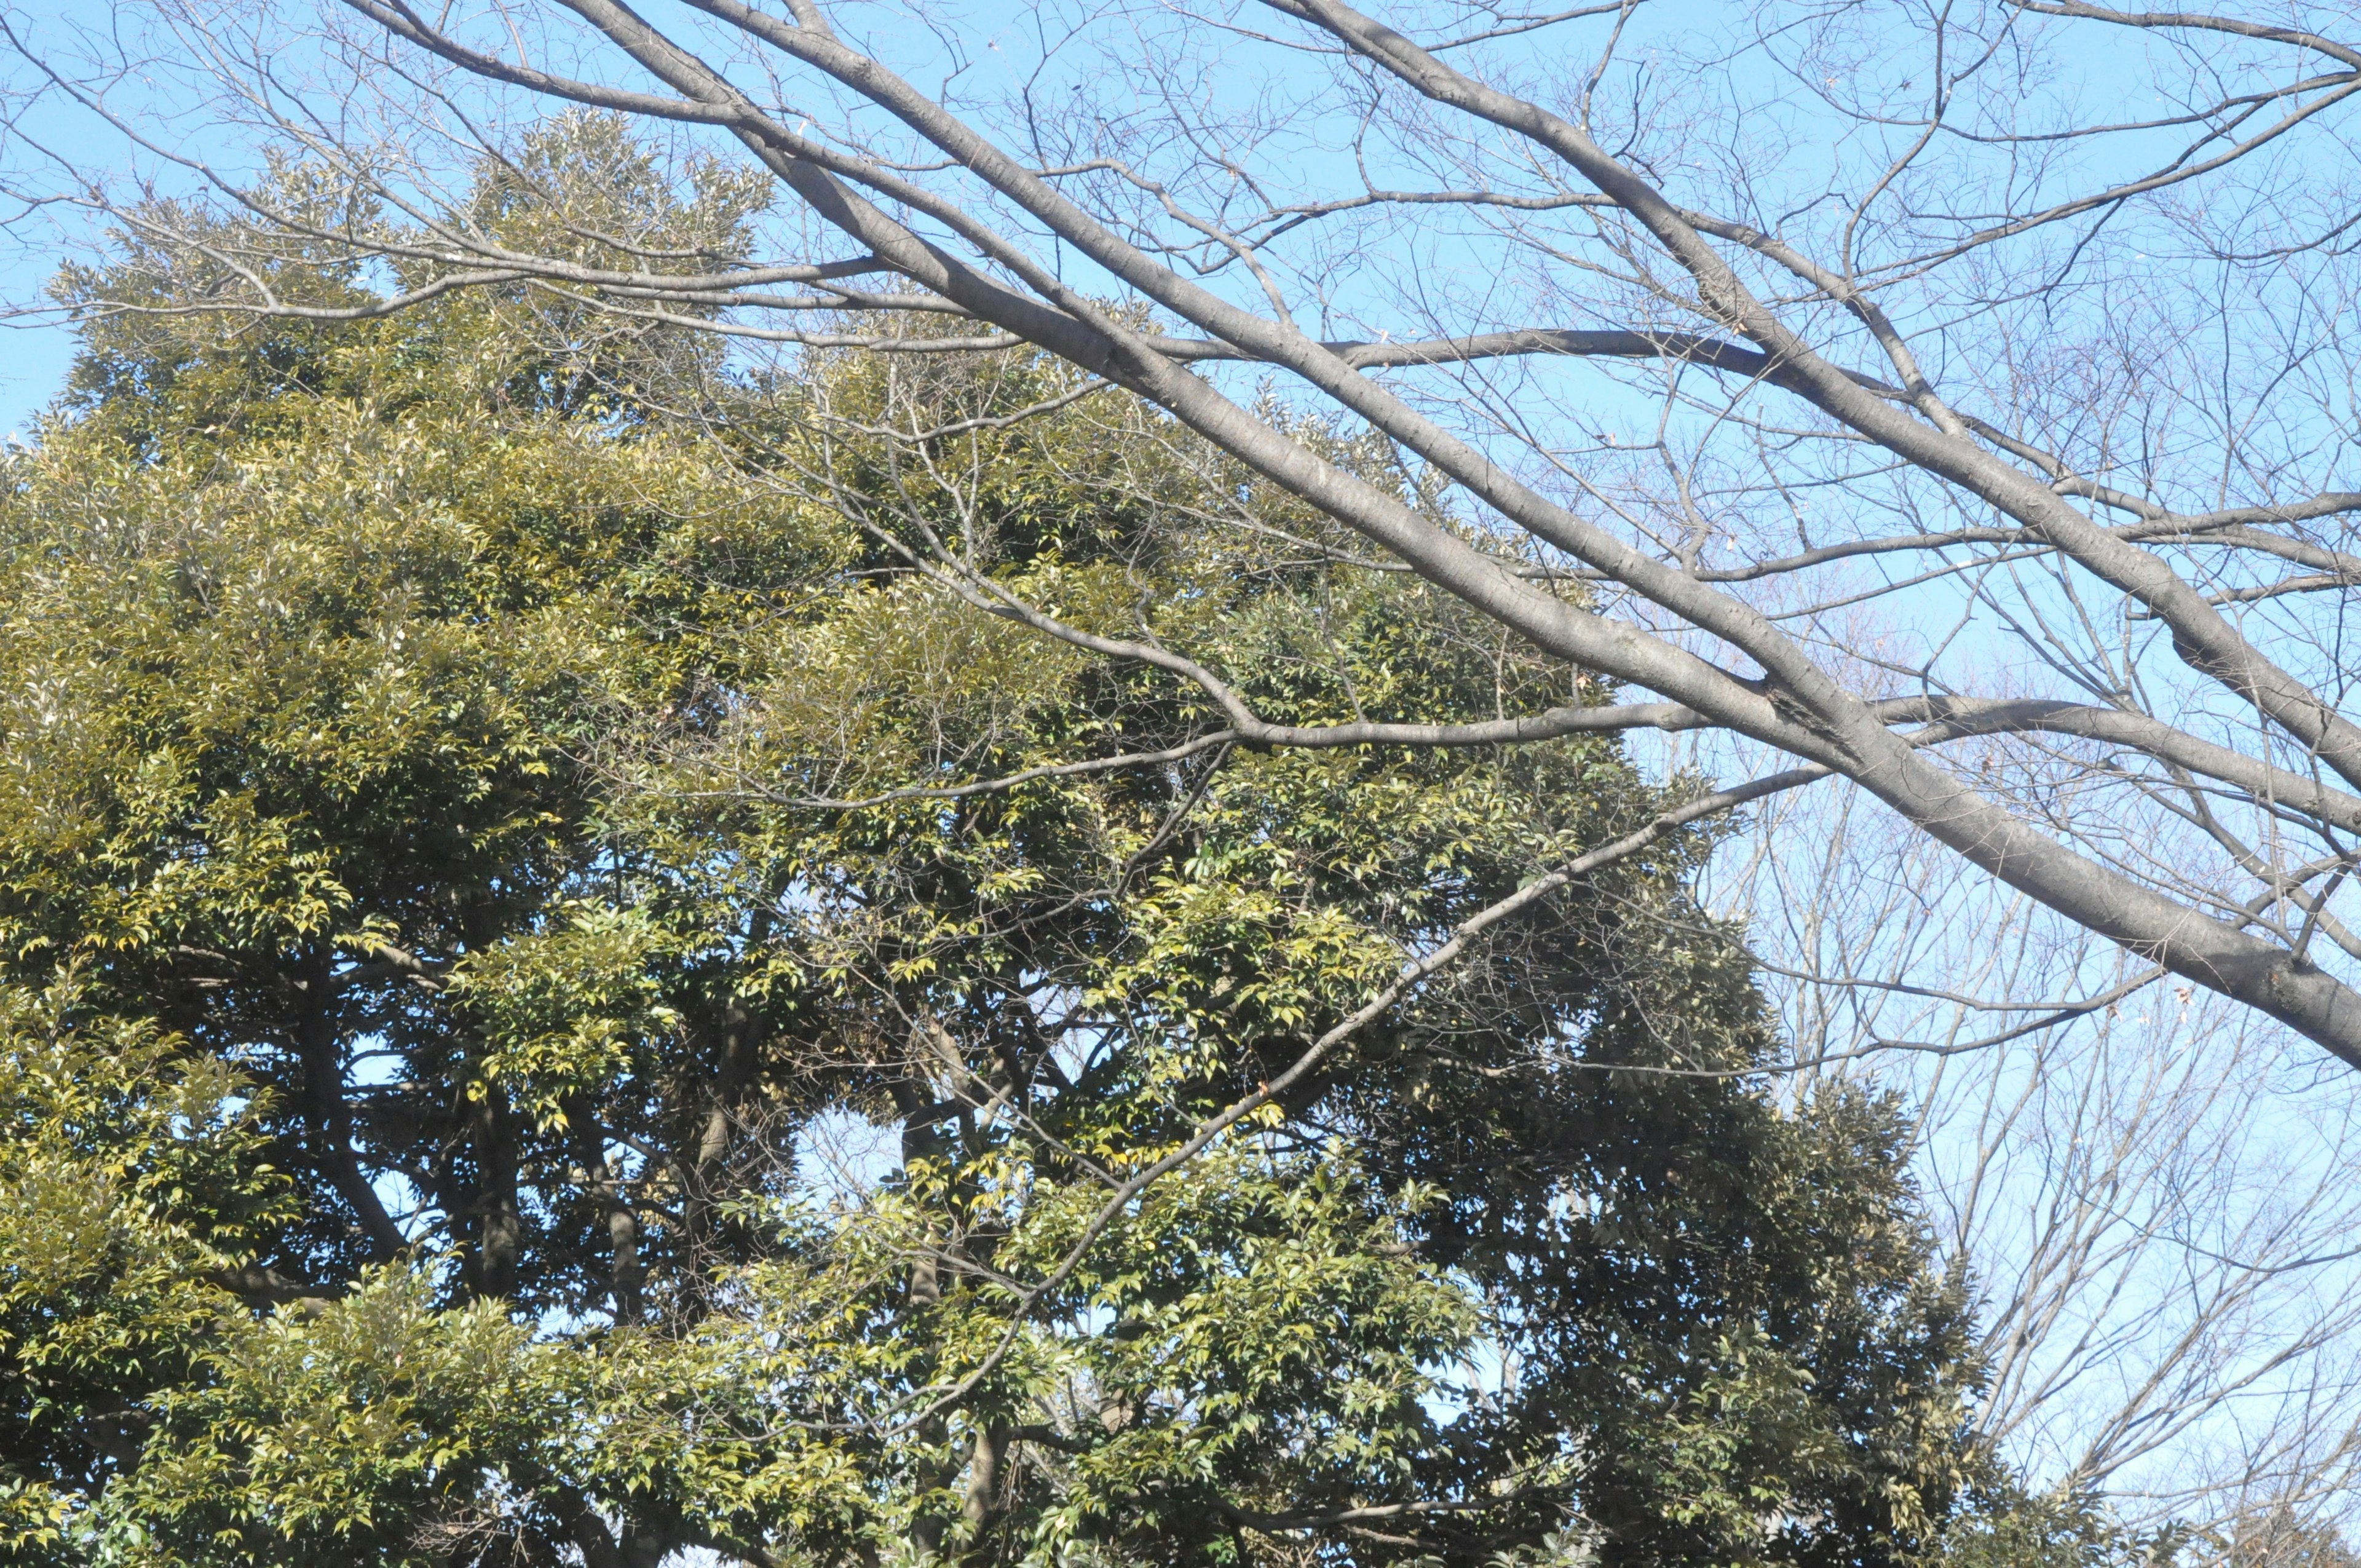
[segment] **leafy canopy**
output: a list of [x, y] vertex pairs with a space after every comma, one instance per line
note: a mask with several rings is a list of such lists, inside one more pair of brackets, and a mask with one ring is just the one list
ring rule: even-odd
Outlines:
[[[1042, 639], [927, 570], [937, 551], [1075, 625], [1183, 651], [1291, 723], [1490, 718], [1606, 696], [1596, 680], [1538, 660], [1198, 447], [1156, 411], [1027, 356], [810, 356], [767, 376], [733, 376], [701, 341], [519, 291], [344, 326], [240, 325], [175, 314], [93, 318], [69, 403], [6, 470], [0, 528], [0, 1557], [29, 1563], [645, 1563], [696, 1544], [754, 1561], [1898, 1563], [1962, 1553], [2020, 1561], [2110, 1551], [2081, 1512], [2033, 1510], [1969, 1434], [1977, 1369], [1962, 1279], [1934, 1262], [1903, 1168], [1895, 1106], [1837, 1086], [1778, 1103], [1753, 1079], [1776, 1049], [1741, 949], [1683, 891], [1706, 838], [1676, 833], [1540, 901], [1158, 1181], [1123, 1187], [1291, 1062], [1469, 916], [1677, 803], [1597, 737], [1518, 749], [1255, 751], [1203, 742], [1223, 718], [1194, 685]], [[676, 187], [608, 121], [572, 119], [486, 179], [468, 222], [726, 259], [762, 188], [710, 168]], [[203, 287], [203, 258], [133, 250], [61, 286], [172, 301]], [[1447, 518], [1382, 444], [1312, 428], [1326, 451]], [[285, 286], [333, 302], [352, 281], [291, 252]]]

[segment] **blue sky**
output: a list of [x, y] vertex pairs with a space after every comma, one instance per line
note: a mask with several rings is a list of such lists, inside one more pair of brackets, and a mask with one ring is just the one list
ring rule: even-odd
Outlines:
[[[0, 323], [0, 436], [27, 434], [34, 419], [60, 390], [75, 346], [71, 330], [53, 320], [38, 318]], [[0, 247], [0, 302], [15, 307], [37, 300], [59, 262], [58, 249], [49, 235], [28, 232]]]
[[[40, 410], [52, 400], [61, 386], [71, 360], [73, 345], [71, 333], [53, 323], [9, 326], [5, 338], [0, 338], [0, 436], [26, 437]], [[19, 280], [12, 276], [5, 280], [13, 293]]]

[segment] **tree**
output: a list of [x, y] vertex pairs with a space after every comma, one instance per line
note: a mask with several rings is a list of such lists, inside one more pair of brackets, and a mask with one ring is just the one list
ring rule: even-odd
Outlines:
[[[1913, 1166], [1927, 1194], [1945, 1254], [1977, 1261], [1980, 1324], [1993, 1381], [1978, 1411], [1978, 1427], [2047, 1486], [2101, 1487], [2119, 1513], [2154, 1528], [2177, 1523], [2226, 1538], [2278, 1508], [2349, 1518], [2356, 1446], [2355, 1194], [2345, 1177], [2356, 1150], [2356, 1096], [2345, 1073], [2230, 1003], [2189, 987], [2109, 992], [2138, 969], [2015, 900], [1996, 908], [1945, 898], [1938, 847], [1900, 849], [1858, 798], [1785, 796], [1787, 808], [1748, 829], [1749, 855], [1719, 856], [1705, 900], [1747, 927], [1750, 949], [1785, 983], [1777, 1003], [1797, 1067], [1789, 1093], [1827, 1074], [1859, 1076], [1905, 1096], [1913, 1108]], [[2001, 1009], [2013, 997], [2075, 998], [2078, 988], [2100, 1003], [2052, 1027], [2021, 1030]]]
[[[2345, 548], [2349, 196], [2336, 139], [2361, 64], [2337, 17], [2124, 12], [2078, 0], [2020, 0], [1932, 12], [1856, 5], [1742, 13], [1708, 28], [1632, 4], [1540, 14], [1444, 4], [1375, 18], [1336, 0], [1276, 0], [1233, 14], [1029, 11], [1030, 41], [903, 28], [898, 72], [814, 1], [698, 0], [675, 28], [604, 0], [455, 20], [393, 0], [353, 0], [313, 21], [170, 0], [149, 7], [156, 46], [18, 38], [35, 104], [79, 105], [141, 136], [105, 84], [176, 58], [191, 92], [331, 169], [324, 208], [259, 196], [150, 136], [145, 151], [229, 203], [221, 229], [26, 174], [22, 194], [99, 210], [213, 269], [192, 297], [77, 296], [76, 308], [371, 315], [464, 288], [530, 287], [626, 322], [695, 321], [748, 338], [915, 348], [1027, 343], [1159, 405], [1196, 434], [1531, 646], [1653, 695], [1617, 712], [1541, 707], [1516, 732], [1619, 726], [1717, 733], [1857, 785], [1974, 869], [2137, 956], [2361, 1062], [2355, 939], [2334, 909], [2361, 815], [2361, 736], [2344, 715], [2337, 619], [2355, 556]], [[588, 260], [585, 234], [524, 244], [423, 198], [442, 138], [497, 148], [501, 113], [517, 104], [607, 109], [750, 155], [796, 204], [774, 249], [692, 253], [650, 245]], [[1368, 422], [1461, 496], [1479, 532], [1455, 532], [1263, 417], [1207, 367], [1263, 365], [1322, 406]], [[324, 308], [269, 282], [291, 245], [391, 263], [392, 291]], [[2058, 73], [2096, 54], [2147, 50], [2136, 78], [2076, 91]], [[848, 310], [969, 323], [964, 338], [828, 322]], [[1228, 691], [1224, 719], [1242, 738], [1288, 740]], [[1861, 605], [1883, 605], [1905, 646], [1870, 651]], [[1588, 607], [1546, 589], [1537, 569], [1602, 585]], [[18, 138], [37, 167], [44, 133], [20, 114]], [[1082, 646], [1155, 662], [1119, 638]], [[1268, 94], [1233, 85], [1279, 68]]]
[[[1139, 669], [1063, 654], [961, 595], [979, 583], [1147, 633], [1304, 726], [1527, 707], [1569, 678], [1412, 577], [1340, 567], [1335, 530], [1127, 398], [1045, 421], [996, 416], [1066, 398], [1073, 374], [1039, 356], [822, 356], [796, 378], [740, 388], [665, 333], [544, 349], [489, 292], [383, 322], [238, 334], [122, 316], [93, 323], [73, 407], [9, 462], [0, 588], [7, 810], [0, 813], [6, 1068], [5, 1549], [24, 1562], [649, 1563], [692, 1544], [754, 1561], [1598, 1557], [1620, 1563], [1920, 1559], [2008, 1531], [2039, 1555], [2057, 1531], [1967, 1429], [1978, 1376], [1961, 1278], [1936, 1265], [1903, 1168], [1897, 1106], [1841, 1083], [1783, 1111], [1752, 1081], [1774, 1045], [1741, 951], [1683, 893], [1721, 797], [1691, 779], [1652, 789], [1606, 736], [1522, 748], [1257, 750], [1204, 739], [1203, 697]], [[551, 129], [543, 165], [612, 191], [632, 165], [609, 124]], [[615, 387], [623, 376], [729, 400], [734, 454]], [[1426, 504], [1383, 441], [1297, 433], [1408, 506]], [[662, 212], [693, 238], [736, 221], [728, 203]], [[1194, 519], [1239, 507], [1264, 530], [1207, 539]], [[88, 287], [172, 286], [93, 270]]]

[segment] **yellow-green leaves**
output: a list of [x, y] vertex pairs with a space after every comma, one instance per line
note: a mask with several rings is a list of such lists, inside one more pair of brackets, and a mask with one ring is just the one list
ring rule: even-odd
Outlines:
[[[1741, 948], [1687, 894], [1702, 836], [1674, 836], [1504, 922], [1308, 1072], [1297, 1057], [1478, 911], [1654, 816], [1692, 780], [1653, 788], [1600, 736], [1526, 748], [1244, 751], [1200, 682], [1040, 636], [1008, 602], [1194, 661], [1277, 723], [1485, 720], [1602, 696], [1601, 685], [1527, 652], [1138, 402], [1033, 355], [814, 356], [767, 378], [730, 376], [708, 342], [614, 326], [522, 290], [353, 327], [223, 337], [123, 317], [93, 328], [78, 412], [6, 462], [0, 532], [0, 1201], [38, 1222], [0, 1235], [0, 1560], [152, 1563], [652, 1562], [684, 1546], [802, 1564], [1545, 1562], [1578, 1508], [1636, 1564], [1902, 1561], [1938, 1536], [1988, 1475], [1964, 1431], [1973, 1358], [1960, 1282], [1936, 1275], [1915, 1222], [1890, 1107], [1836, 1094], [1782, 1112], [1741, 1080], [1774, 1045]], [[714, 166], [675, 183], [604, 119], [554, 125], [459, 217], [588, 259], [727, 255], [765, 186]], [[1449, 523], [1434, 491], [1366, 434], [1303, 426], [1302, 439]], [[1126, 1187], [1244, 1096], [1292, 1084], [1143, 1190]], [[79, 999], [27, 1000], [66, 964]]]
[[[145, 1025], [85, 1015], [71, 984], [40, 995], [0, 985], [0, 1562], [75, 1562], [90, 1528], [97, 1482], [136, 1453], [146, 1431], [139, 1401], [194, 1376], [209, 1342], [238, 1321], [239, 1307], [217, 1281], [255, 1263], [293, 1212], [289, 1183], [268, 1162], [246, 1079]], [[110, 1459], [92, 1466], [91, 1446]]]
[[682, 1019], [664, 1003], [658, 976], [677, 941], [639, 912], [579, 902], [550, 909], [545, 926], [469, 956], [453, 971], [451, 992], [480, 1023], [487, 1047], [478, 1067], [486, 1080], [500, 1084], [542, 1126], [563, 1126], [567, 1101], [593, 1102], [604, 1087], [669, 1052]]
[[341, 1299], [315, 1310], [228, 1325], [203, 1354], [206, 1376], [153, 1399], [155, 1428], [137, 1469], [106, 1497], [102, 1518], [138, 1522], [141, 1549], [124, 1553], [129, 1562], [263, 1563], [334, 1552], [353, 1562], [409, 1560], [434, 1528], [499, 1533], [497, 1472], [533, 1460], [574, 1389], [563, 1352], [530, 1350], [526, 1333], [491, 1306], [440, 1311], [424, 1278], [404, 1269], [369, 1276]]

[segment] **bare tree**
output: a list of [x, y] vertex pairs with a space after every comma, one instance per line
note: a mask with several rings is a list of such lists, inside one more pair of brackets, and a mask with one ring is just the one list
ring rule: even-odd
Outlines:
[[[199, 234], [85, 188], [70, 198], [218, 263], [212, 309], [350, 315], [470, 285], [534, 283], [621, 313], [804, 342], [831, 335], [794, 322], [853, 308], [964, 319], [972, 342], [1034, 344], [1136, 393], [1540, 647], [1662, 699], [1521, 718], [1516, 735], [1608, 725], [1726, 730], [1849, 780], [1972, 866], [2088, 929], [2361, 1063], [2360, 941], [2334, 910], [2361, 825], [2361, 730], [2342, 712], [2349, 493], [2336, 488], [2349, 421], [2343, 101], [2361, 90], [2361, 56], [2331, 7], [2255, 16], [2119, 12], [2071, 0], [1953, 7], [1806, 6], [1704, 29], [1624, 3], [1548, 14], [1446, 5], [1382, 21], [1332, 0], [1230, 7], [1032, 6], [992, 38], [863, 11], [839, 25], [817, 1], [695, 0], [675, 33], [610, 0], [430, 14], [401, 0], [352, 0], [317, 23], [169, 0], [151, 14], [251, 121], [334, 169], [372, 204], [306, 209], [232, 185], [123, 110], [126, 60], [76, 65], [20, 29], [46, 93], [110, 115], [158, 161], [216, 181], [244, 222]], [[798, 202], [779, 254], [724, 261], [653, 254], [621, 270], [509, 246], [428, 202], [387, 150], [487, 135], [501, 101], [588, 105], [734, 139]], [[1202, 367], [1247, 360], [1393, 440], [1461, 490], [1473, 530], [1456, 532], [1324, 460]], [[267, 253], [292, 237], [405, 262], [410, 287], [363, 307], [308, 306], [276, 291]], [[2144, 56], [2112, 93], [2064, 90], [2065, 62], [2100, 49]], [[1916, 632], [1907, 658], [1861, 660], [1855, 620], [1876, 609]], [[1495, 544], [1525, 538], [1590, 591], [1565, 593]], [[1135, 658], [1154, 651], [1038, 618], [1044, 630]], [[1218, 690], [1242, 736], [1276, 741], [1234, 697]]]
[[2287, 1519], [2350, 1520], [2360, 1442], [2361, 1201], [2345, 1175], [2361, 1148], [2361, 1101], [2347, 1075], [2234, 1005], [2187, 984], [2158, 984], [2151, 967], [2083, 934], [2018, 894], [1948, 877], [1942, 850], [1842, 791], [1790, 797], [1747, 837], [1753, 852], [1716, 867], [1719, 908], [1743, 920], [1785, 1014], [1797, 1095], [1826, 1075], [1862, 1075], [1907, 1095], [1916, 1118], [1917, 1169], [1946, 1252], [1973, 1271], [1993, 1381], [1978, 1414], [1982, 1431], [2048, 1488], [2100, 1490], [2126, 1520], [2238, 1541]]

